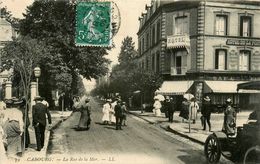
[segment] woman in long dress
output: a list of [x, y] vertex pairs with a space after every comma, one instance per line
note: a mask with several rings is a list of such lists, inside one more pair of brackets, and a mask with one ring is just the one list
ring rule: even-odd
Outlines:
[[197, 112], [199, 108], [199, 107], [198, 103], [197, 103], [195, 98], [193, 98], [192, 97], [191, 102], [189, 106], [189, 116], [190, 120], [192, 120], [195, 125], [197, 117]]
[[5, 113], [6, 115], [6, 120], [7, 120], [4, 125], [4, 133], [6, 134], [7, 138], [7, 154], [8, 158], [13, 159], [19, 158], [22, 154], [22, 139], [21, 137], [23, 133], [23, 125], [24, 127], [23, 119], [23, 115], [21, 111], [17, 108], [19, 104], [15, 104], [15, 101], [11, 100], [9, 100], [6, 102], [7, 108]]
[[223, 131], [228, 135], [233, 135], [235, 132], [236, 125], [235, 120], [236, 114], [235, 109], [231, 106], [232, 102], [230, 98], [229, 97], [226, 101], [227, 106], [224, 112], [224, 121], [223, 125], [222, 130]]
[[90, 113], [91, 115], [91, 108], [89, 104], [90, 99], [88, 98], [86, 98], [85, 101], [86, 102], [82, 104], [80, 108], [81, 115], [80, 118], [78, 126], [78, 130], [88, 130], [89, 128], [89, 126], [91, 122]]
[[4, 119], [4, 111], [0, 110], [0, 162], [1, 164], [3, 163], [7, 163], [7, 158], [5, 148], [5, 144], [7, 144], [6, 141], [6, 136], [3, 129]]
[[111, 104], [111, 99], [107, 99], [105, 105], [104, 103], [102, 111], [103, 113], [103, 117], [102, 118], [103, 124], [107, 124], [106, 125], [108, 124], [110, 120], [109, 117], [111, 109], [111, 105], [110, 102]]
[[162, 106], [160, 101], [158, 100], [160, 99], [155, 98], [155, 101], [153, 105], [154, 109], [155, 116], [161, 116], [161, 108]]

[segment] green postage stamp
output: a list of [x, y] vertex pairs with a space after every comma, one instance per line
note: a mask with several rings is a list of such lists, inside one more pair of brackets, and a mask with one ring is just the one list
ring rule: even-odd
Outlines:
[[76, 8], [76, 27], [75, 44], [78, 46], [97, 46], [106, 47], [111, 46], [112, 38], [111, 14], [111, 2], [87, 2], [81, 1], [83, 2], [78, 2]]

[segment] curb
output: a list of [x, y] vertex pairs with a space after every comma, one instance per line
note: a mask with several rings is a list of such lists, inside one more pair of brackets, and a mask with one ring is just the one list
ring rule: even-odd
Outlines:
[[167, 126], [167, 130], [182, 137], [186, 138], [201, 145], [203, 146], [204, 144], [204, 142], [200, 141], [188, 136], [189, 135], [186, 135], [175, 130], [171, 128], [169, 127], [171, 126]]
[[[192, 141], [201, 145], [204, 145], [204, 142], [200, 141], [188, 136], [189, 135], [186, 135], [175, 130], [171, 128], [169, 127], [171, 126], [163, 127], [161, 124], [160, 127], [161, 128], [167, 131], [171, 132], [180, 136], [188, 139]], [[144, 118], [141, 116], [135, 113], [133, 113], [129, 111], [129, 114], [131, 114], [137, 117], [142, 119], [147, 122], [151, 124], [158, 124], [155, 122], [153, 122], [145, 118]]]
[[45, 150], [44, 155], [47, 156], [47, 151], [49, 146], [49, 142], [52, 131], [58, 127], [61, 123], [65, 121], [71, 116], [73, 112], [71, 114], [65, 118], [61, 118], [60, 116], [61, 120], [57, 121], [48, 131], [47, 129], [47, 133], [45, 137], [45, 141], [46, 145], [47, 145]]

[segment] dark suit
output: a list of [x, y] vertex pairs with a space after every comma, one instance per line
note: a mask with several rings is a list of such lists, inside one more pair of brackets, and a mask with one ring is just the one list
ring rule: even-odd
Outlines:
[[168, 114], [169, 122], [173, 122], [174, 107], [173, 103], [169, 100], [169, 101], [166, 100], [164, 104], [164, 108], [165, 110]]
[[115, 110], [116, 124], [116, 130], [121, 129], [122, 122], [123, 116], [123, 110], [121, 106], [121, 105], [118, 104], [116, 105], [114, 110]]
[[47, 106], [39, 102], [38, 102], [33, 106], [32, 111], [33, 121], [33, 125], [35, 129], [36, 140], [37, 144], [37, 150], [40, 151], [44, 146], [45, 126], [46, 128], [46, 113], [48, 117], [48, 121], [50, 125], [51, 123], [51, 116], [47, 107]]

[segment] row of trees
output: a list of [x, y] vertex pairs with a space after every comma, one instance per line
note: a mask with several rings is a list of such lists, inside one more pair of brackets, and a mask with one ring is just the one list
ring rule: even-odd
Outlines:
[[[110, 62], [106, 57], [108, 48], [98, 47], [75, 47], [75, 27], [76, 23], [75, 18], [76, 11], [75, 4], [64, 1], [35, 1], [32, 5], [28, 7], [24, 15], [24, 19], [18, 21], [19, 23], [19, 37], [5, 46], [2, 52], [1, 70], [13, 68], [14, 70], [13, 78], [14, 84], [23, 86], [23, 95], [29, 100], [29, 90], [30, 82], [35, 78], [33, 75], [33, 67], [40, 66], [42, 74], [39, 80], [39, 92], [41, 96], [44, 96], [53, 106], [52, 95], [52, 90], [58, 90], [68, 96], [75, 95], [84, 94], [84, 88], [80, 74], [85, 78], [89, 79], [98, 77], [105, 74], [108, 70], [108, 66]], [[6, 11], [8, 19], [10, 17], [10, 13]]]
[[99, 85], [94, 91], [95, 94], [101, 95], [108, 98], [108, 93], [119, 93], [124, 101], [128, 101], [128, 98], [133, 97], [134, 93], [138, 93], [143, 103], [147, 102], [145, 103], [151, 102], [155, 91], [160, 87], [163, 81], [161, 76], [151, 71], [142, 69], [143, 68], [138, 67], [137, 60], [137, 51], [135, 50], [134, 43], [131, 37], [126, 36], [122, 42], [121, 50], [119, 54], [118, 60], [119, 64], [115, 65], [112, 69], [112, 71], [108, 82]]

